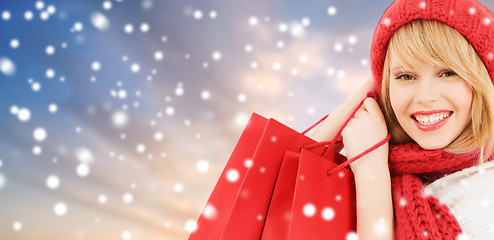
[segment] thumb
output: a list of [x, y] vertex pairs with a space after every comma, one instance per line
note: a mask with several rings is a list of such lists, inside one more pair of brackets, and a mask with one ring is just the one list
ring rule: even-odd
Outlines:
[[368, 97], [370, 98], [366, 98], [362, 106], [363, 106], [365, 110], [367, 110], [370, 114], [374, 115], [377, 114], [382, 115], [381, 109], [380, 108], [378, 104], [375, 99]]

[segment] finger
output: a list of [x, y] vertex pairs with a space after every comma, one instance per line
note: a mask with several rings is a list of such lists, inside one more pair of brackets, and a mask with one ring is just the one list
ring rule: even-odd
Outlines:
[[379, 106], [376, 101], [372, 98], [367, 98], [366, 100], [365, 98], [364, 104], [362, 106], [365, 110], [371, 114], [375, 114], [379, 113], [382, 114], [381, 110]]
[[368, 113], [363, 104], [355, 113], [354, 116], [354, 118], [362, 118], [364, 114], [365, 115], [367, 113]]

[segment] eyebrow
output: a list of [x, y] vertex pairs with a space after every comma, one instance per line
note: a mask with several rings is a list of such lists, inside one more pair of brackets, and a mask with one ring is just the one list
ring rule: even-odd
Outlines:
[[391, 71], [400, 70], [400, 71], [404, 69], [403, 68], [399, 66], [397, 66], [393, 68], [392, 67]]
[[390, 70], [390, 74], [394, 75], [399, 73], [402, 72], [406, 71], [405, 69], [399, 66], [398, 66], [396, 67], [395, 67], [391, 69]]

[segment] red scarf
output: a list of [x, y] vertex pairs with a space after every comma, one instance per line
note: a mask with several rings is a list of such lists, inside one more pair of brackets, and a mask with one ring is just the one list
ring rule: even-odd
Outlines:
[[394, 213], [394, 219], [395, 239], [400, 240], [430, 239], [435, 240], [456, 240], [459, 233], [461, 233], [461, 229], [456, 219], [450, 212], [449, 208], [445, 205], [440, 203], [438, 199], [432, 196], [426, 196], [424, 193], [424, 186], [421, 179], [430, 179], [434, 180], [443, 176], [477, 164], [477, 154], [455, 154], [449, 153], [443, 150], [425, 150], [416, 144], [408, 144], [399, 144], [390, 146], [389, 159], [389, 164], [391, 176], [392, 189]]

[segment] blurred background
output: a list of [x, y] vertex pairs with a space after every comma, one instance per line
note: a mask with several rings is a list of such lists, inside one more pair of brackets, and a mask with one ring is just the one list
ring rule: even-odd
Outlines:
[[[69, 0], [2, 0], [0, 6], [0, 240], [134, 239], [153, 240], [187, 239], [219, 176], [252, 112], [274, 118], [300, 132], [332, 110], [370, 76], [369, 57], [372, 34], [383, 12], [393, 0], [250, 0]], [[494, 10], [494, 0], [481, 0], [489, 8]]]

